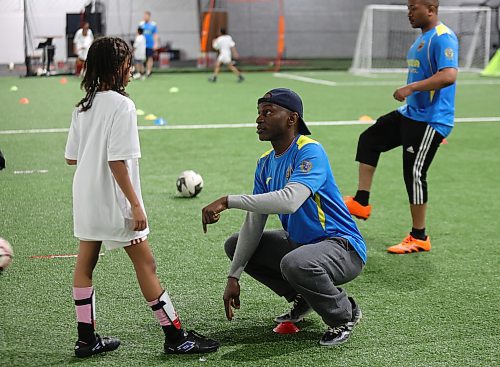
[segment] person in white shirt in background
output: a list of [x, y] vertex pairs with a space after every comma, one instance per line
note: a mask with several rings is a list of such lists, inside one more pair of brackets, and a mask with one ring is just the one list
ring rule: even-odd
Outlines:
[[144, 64], [146, 60], [146, 39], [142, 32], [144, 32], [142, 28], [138, 26], [136, 38], [133, 45], [134, 51], [135, 72], [133, 76], [134, 79], [145, 78], [144, 69]]
[[88, 51], [94, 39], [92, 31], [88, 22], [84, 22], [81, 28], [76, 31], [73, 42], [74, 46], [74, 52], [77, 56], [76, 66], [75, 71], [75, 75], [79, 76], [83, 75], [85, 62], [87, 58]]
[[219, 36], [214, 40], [212, 45], [214, 49], [219, 51], [213, 75], [208, 79], [211, 82], [216, 82], [220, 69], [221, 64], [227, 65], [230, 70], [238, 76], [238, 82], [243, 82], [244, 78], [240, 70], [235, 67], [232, 57], [238, 58], [239, 56], [235, 46], [235, 43], [231, 36], [227, 34], [226, 30], [222, 27], [219, 31]]

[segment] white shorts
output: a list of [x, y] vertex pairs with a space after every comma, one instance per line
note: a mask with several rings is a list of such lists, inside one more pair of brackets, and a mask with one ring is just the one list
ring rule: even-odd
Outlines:
[[124, 242], [109, 240], [95, 240], [80, 238], [78, 239], [81, 241], [95, 242], [95, 241], [99, 242], [100, 241], [105, 246], [106, 250], [112, 250], [114, 249], [128, 247], [128, 246], [138, 244], [146, 240], [147, 240], [147, 236], [142, 236], [144, 237], [139, 237], [135, 239], [133, 239], [129, 241]]
[[232, 61], [231, 55], [229, 55], [219, 54], [217, 61], [218, 61], [223, 64], [230, 64]]

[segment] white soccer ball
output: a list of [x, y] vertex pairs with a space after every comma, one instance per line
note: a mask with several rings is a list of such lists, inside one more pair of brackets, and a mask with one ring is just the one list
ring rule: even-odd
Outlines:
[[203, 187], [203, 180], [201, 176], [194, 171], [190, 170], [186, 170], [181, 173], [178, 178], [176, 182], [177, 191], [184, 197], [194, 197], [200, 193]]
[[12, 262], [13, 254], [13, 250], [11, 246], [8, 241], [2, 238], [0, 238], [0, 272], [8, 267]]

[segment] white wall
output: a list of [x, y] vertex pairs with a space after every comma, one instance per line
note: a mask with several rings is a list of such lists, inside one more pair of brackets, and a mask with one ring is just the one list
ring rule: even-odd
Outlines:
[[0, 33], [2, 36], [0, 39], [0, 63], [19, 62], [24, 62], [23, 39], [23, 13], [22, 0], [0, 0], [0, 7], [1, 11], [0, 16]]
[[[286, 23], [286, 56], [290, 58], [299, 57], [352, 57], [364, 6], [371, 3], [390, 4], [406, 4], [406, 0], [284, 0]], [[132, 39], [145, 10], [151, 11], [153, 20], [157, 22], [161, 44], [170, 42], [173, 48], [180, 49], [184, 59], [197, 59], [199, 52], [199, 35], [198, 0], [101, 0], [106, 8], [106, 34], [120, 36], [128, 40]], [[226, 1], [229, 14], [229, 23], [228, 30], [234, 37], [241, 55], [269, 56], [275, 54], [277, 27], [277, 4], [270, 1], [247, 3]], [[67, 55], [65, 38], [66, 13], [79, 13], [85, 0], [28, 0], [31, 10], [31, 20], [34, 36], [52, 35], [61, 37], [53, 40], [56, 46], [55, 60], [65, 60]], [[23, 0], [0, 0], [0, 64], [12, 62], [20, 63], [24, 62], [23, 41]], [[441, 5], [479, 4], [484, 0], [441, 0]], [[496, 30], [492, 30], [493, 41], [497, 40]], [[43, 39], [35, 39], [35, 46]]]
[[158, 29], [158, 33], [161, 45], [165, 45], [166, 41], [170, 43], [172, 48], [182, 50], [182, 58], [191, 59], [196, 59], [199, 55], [200, 35], [198, 12], [198, 0], [150, 0], [146, 1], [128, 0], [116, 0], [114, 1], [105, 1], [107, 8], [107, 34], [120, 36], [124, 38], [135, 38], [135, 34], [138, 24], [143, 18], [144, 11], [150, 11], [152, 14], [152, 19], [157, 23]]
[[[181, 49], [183, 58], [195, 59], [199, 52], [199, 25], [197, 0], [103, 0], [106, 10], [105, 19], [107, 35], [119, 36], [129, 40], [134, 38], [138, 24], [142, 19], [144, 11], [148, 10], [152, 12], [152, 19], [157, 22], [160, 40], [163, 46], [168, 40], [173, 48]], [[66, 13], [79, 13], [83, 6], [85, 0], [28, 0], [28, 13], [31, 24], [32, 34], [35, 38], [31, 41], [36, 49], [37, 43], [45, 40], [41, 36], [55, 36], [53, 43], [56, 47], [55, 60], [65, 60], [67, 55], [65, 34], [66, 30]], [[23, 23], [24, 13], [23, 0], [0, 0], [0, 35], [0, 65], [11, 62], [20, 63], [24, 62]], [[29, 53], [33, 52], [32, 48]]]
[[0, 64], [5, 64], [11, 62], [21, 62], [24, 60], [23, 41], [23, 17], [22, 13], [6, 13], [2, 12], [0, 15], [0, 34], [3, 35], [0, 40]]

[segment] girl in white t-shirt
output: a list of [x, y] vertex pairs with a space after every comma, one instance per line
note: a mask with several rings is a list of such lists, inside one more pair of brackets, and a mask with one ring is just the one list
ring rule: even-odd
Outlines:
[[212, 45], [213, 48], [218, 51], [218, 55], [213, 74], [208, 80], [211, 82], [216, 82], [222, 64], [227, 65], [230, 70], [237, 75], [238, 82], [243, 82], [244, 78], [240, 70], [237, 69], [232, 59], [233, 53], [236, 58], [238, 58], [238, 53], [235, 46], [235, 43], [231, 36], [227, 34], [225, 28], [221, 28], [219, 31], [219, 36], [213, 40]]
[[76, 75], [79, 76], [83, 74], [85, 61], [87, 57], [88, 51], [94, 39], [92, 31], [88, 22], [84, 22], [81, 28], [76, 32], [73, 40], [74, 48], [74, 52], [77, 56], [75, 72]]
[[205, 353], [217, 350], [219, 343], [191, 331], [184, 331], [167, 292], [163, 289], [156, 274], [155, 262], [147, 238], [149, 230], [141, 193], [138, 160], [141, 156], [137, 126], [135, 105], [127, 96], [125, 88], [129, 81], [132, 63], [132, 52], [126, 42], [119, 38], [103, 37], [94, 42], [88, 52], [86, 73], [81, 84], [86, 93], [85, 97], [78, 103], [73, 113], [65, 153], [66, 163], [77, 166], [73, 182], [74, 235], [80, 240], [79, 250], [74, 273], [73, 290], [78, 326], [78, 340], [75, 345], [75, 356], [86, 357], [118, 348], [120, 342], [117, 338], [101, 337], [95, 333], [95, 297], [92, 279], [92, 274], [99, 257], [101, 243], [108, 249], [124, 248], [133, 263], [141, 291], [151, 307], [165, 334], [164, 353]]

